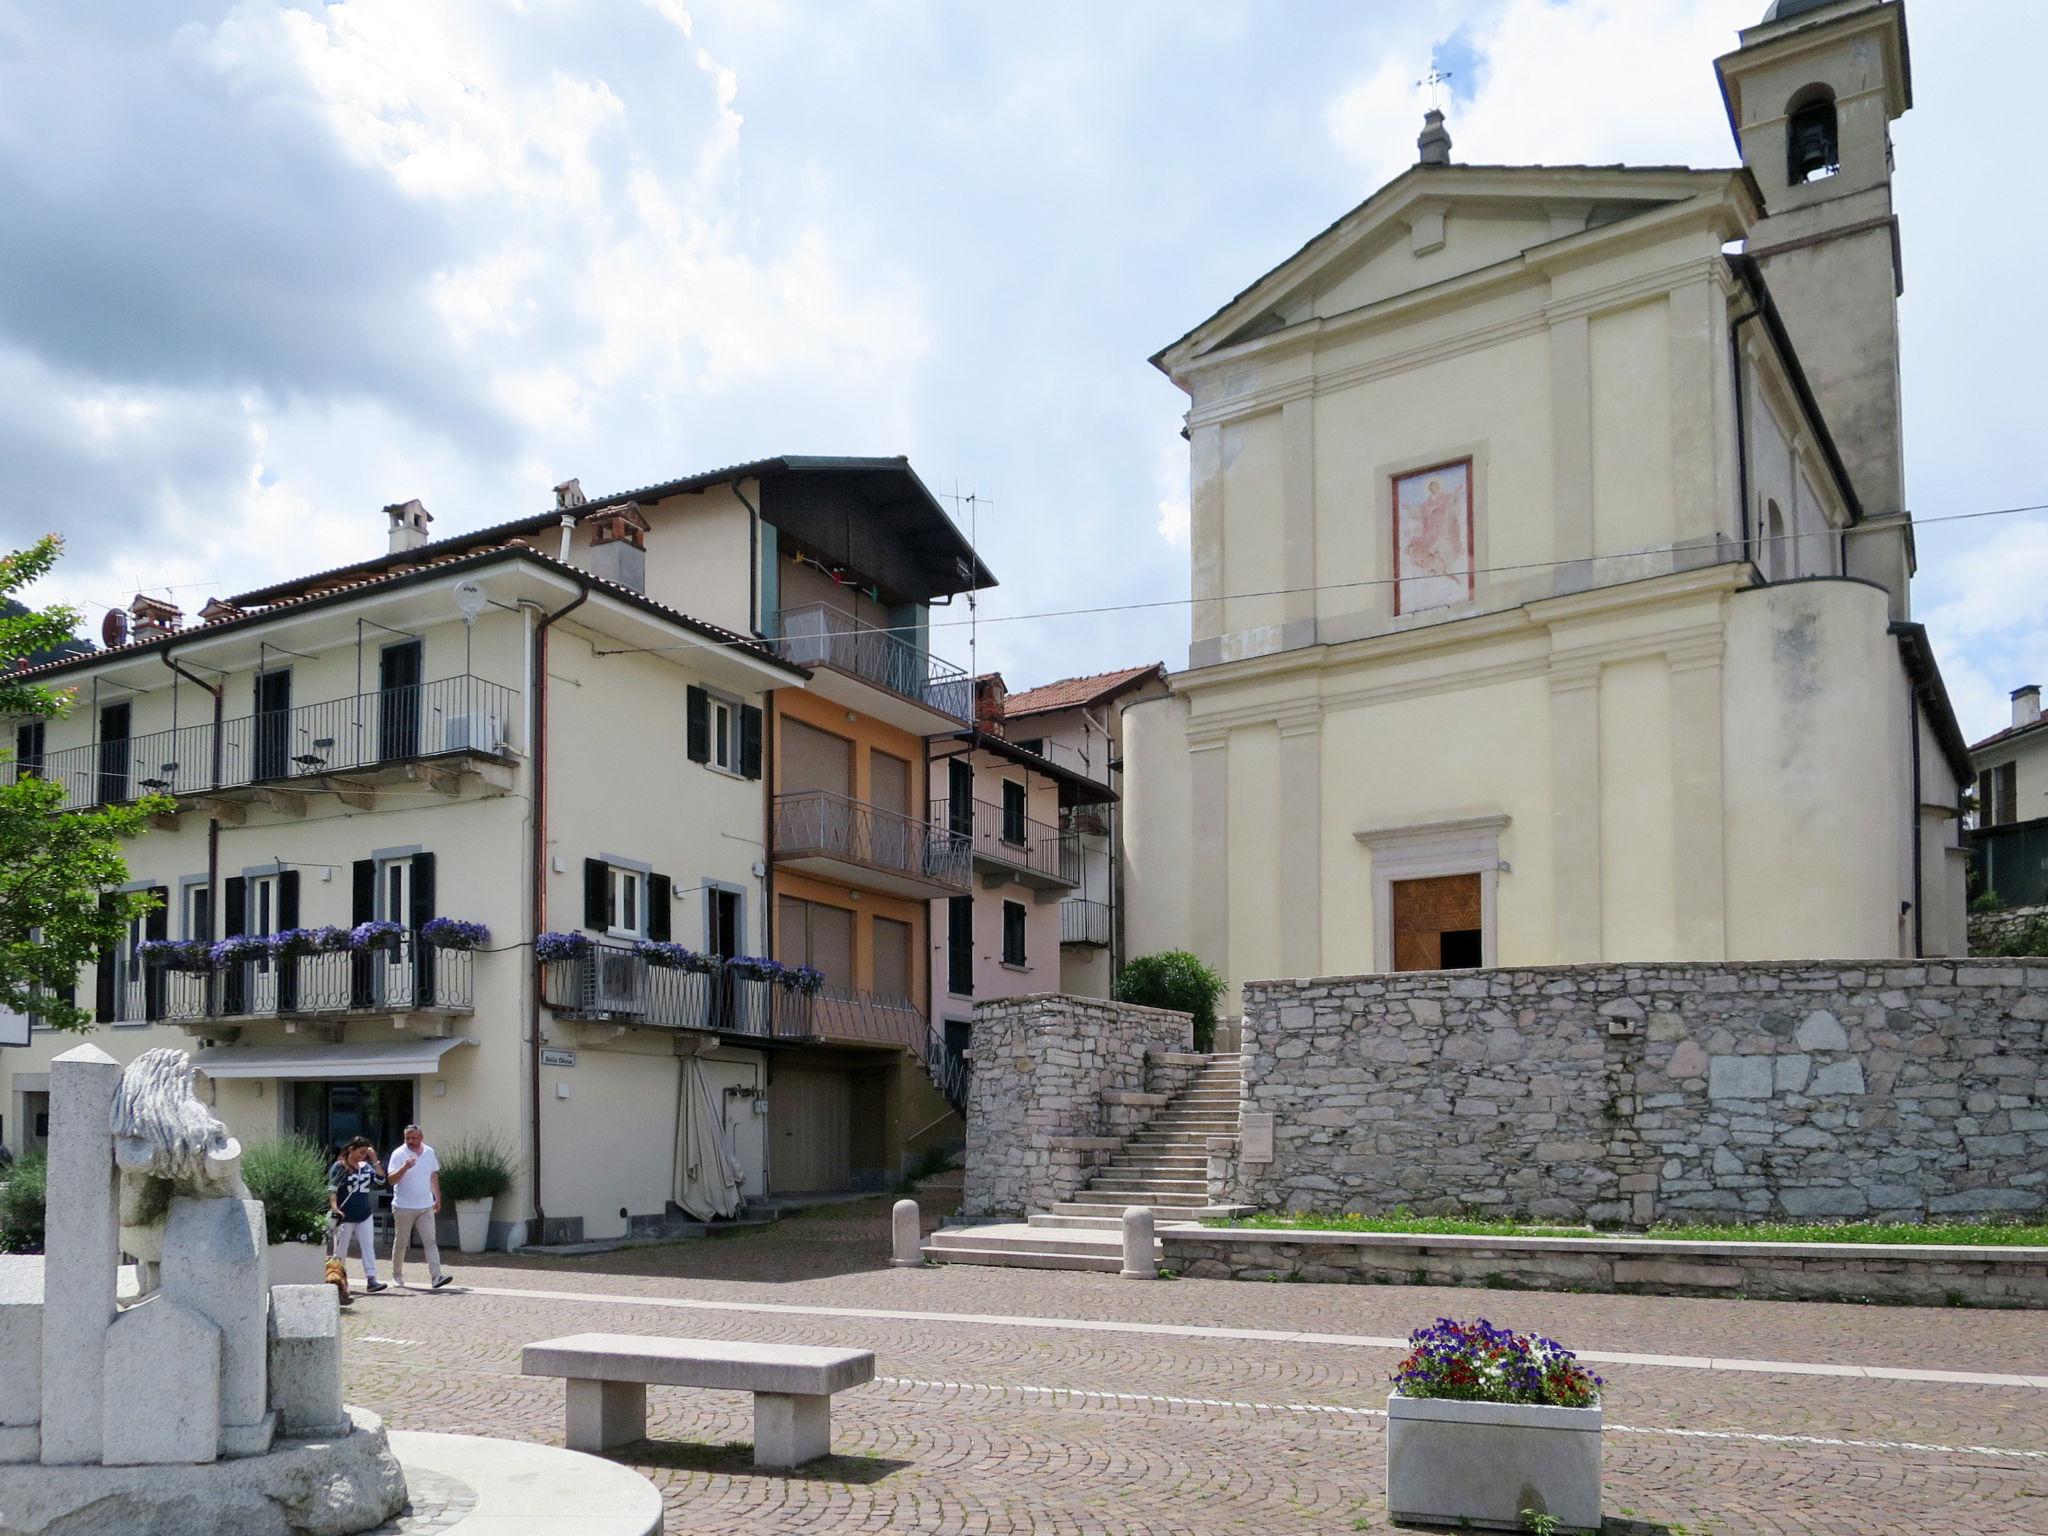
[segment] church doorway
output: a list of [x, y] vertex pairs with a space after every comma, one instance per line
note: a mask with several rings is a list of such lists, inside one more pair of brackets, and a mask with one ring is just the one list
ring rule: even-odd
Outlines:
[[1391, 881], [1393, 944], [1393, 967], [1397, 972], [1478, 968], [1482, 963], [1482, 893], [1479, 873]]

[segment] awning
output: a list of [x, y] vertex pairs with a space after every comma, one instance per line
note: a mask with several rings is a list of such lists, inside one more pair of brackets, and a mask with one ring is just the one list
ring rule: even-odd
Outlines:
[[452, 1048], [479, 1043], [467, 1036], [358, 1043], [211, 1047], [195, 1053], [193, 1064], [212, 1079], [243, 1078], [343, 1079], [369, 1077], [409, 1077], [437, 1071], [442, 1056]]

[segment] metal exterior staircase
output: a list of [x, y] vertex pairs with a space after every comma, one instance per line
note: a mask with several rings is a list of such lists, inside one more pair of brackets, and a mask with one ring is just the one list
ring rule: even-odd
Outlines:
[[1208, 1138], [1238, 1134], [1240, 1073], [1237, 1053], [1211, 1056], [1187, 1088], [1171, 1100], [1098, 1169], [1073, 1199], [1028, 1215], [1026, 1222], [943, 1228], [929, 1237], [922, 1251], [929, 1262], [1116, 1272], [1121, 1266], [1122, 1211], [1137, 1204], [1153, 1207], [1159, 1224], [1194, 1223], [1209, 1215], [1232, 1214], [1236, 1208], [1211, 1206], [1207, 1191]]

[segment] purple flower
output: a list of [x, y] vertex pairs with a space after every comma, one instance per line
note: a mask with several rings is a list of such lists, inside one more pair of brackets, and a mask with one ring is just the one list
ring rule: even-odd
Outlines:
[[422, 925], [419, 934], [424, 941], [437, 948], [456, 950], [474, 950], [489, 944], [490, 932], [487, 926], [481, 923], [436, 916]]
[[550, 931], [539, 934], [534, 942], [534, 951], [537, 959], [543, 962], [575, 960], [587, 956], [593, 948], [593, 941], [586, 933]]

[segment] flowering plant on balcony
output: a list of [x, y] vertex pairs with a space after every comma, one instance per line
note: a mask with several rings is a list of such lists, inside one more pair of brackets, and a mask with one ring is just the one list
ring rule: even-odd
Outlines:
[[236, 964], [266, 956], [269, 952], [268, 940], [264, 936], [243, 934], [229, 936], [213, 943], [208, 950], [209, 959], [213, 969], [225, 969]]
[[814, 996], [821, 992], [825, 983], [824, 972], [814, 967], [804, 965], [790, 969], [786, 977], [780, 978], [785, 986], [802, 996]]
[[358, 924], [348, 931], [348, 948], [357, 951], [383, 951], [396, 953], [404, 935], [403, 925], [387, 920], [376, 920]]
[[593, 949], [593, 942], [587, 934], [580, 932], [547, 931], [538, 935], [534, 942], [535, 957], [542, 962], [577, 960], [586, 957]]
[[279, 957], [300, 957], [323, 953], [331, 953], [346, 947], [348, 938], [347, 931], [331, 926], [285, 929], [267, 937], [267, 946], [273, 955]]
[[1578, 1363], [1574, 1354], [1548, 1338], [1497, 1328], [1483, 1317], [1468, 1323], [1440, 1317], [1430, 1326], [1410, 1333], [1411, 1354], [1398, 1366], [1392, 1378], [1400, 1396], [1583, 1408], [1598, 1404], [1605, 1382]]
[[481, 923], [444, 917], [434, 917], [421, 926], [420, 936], [426, 943], [440, 949], [467, 951], [478, 949], [489, 943], [490, 932], [487, 926]]
[[204, 972], [212, 968], [209, 942], [202, 940], [149, 939], [136, 945], [136, 954], [147, 963], [159, 966], [167, 971], [188, 972]]
[[725, 962], [726, 968], [734, 974], [743, 978], [767, 981], [800, 995], [810, 996], [822, 989], [824, 978], [823, 973], [810, 966], [790, 966], [766, 957], [750, 956], [735, 956]]
[[693, 974], [708, 974], [717, 969], [719, 964], [718, 958], [693, 951], [682, 945], [668, 942], [640, 940], [633, 946], [635, 954], [653, 968], [682, 971]]

